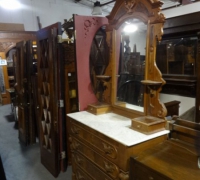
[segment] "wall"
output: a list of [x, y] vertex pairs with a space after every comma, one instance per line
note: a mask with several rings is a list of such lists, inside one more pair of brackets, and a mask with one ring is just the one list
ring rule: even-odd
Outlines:
[[180, 104], [179, 111], [179, 115], [181, 115], [188, 110], [195, 106], [195, 98], [186, 97], [177, 95], [165, 94], [161, 93], [160, 96], [160, 98], [161, 102], [166, 103], [164, 102], [169, 102], [175, 100], [182, 102]]
[[200, 11], [200, 2], [196, 2], [194, 3], [189, 4], [185, 5], [184, 5], [169, 9], [163, 10], [162, 12], [165, 16], [167, 18], [175, 17], [176, 16], [180, 16], [182, 15], [191, 13]]
[[83, 5], [75, 3], [73, 0], [17, 0], [23, 5], [20, 9], [16, 10], [6, 10], [1, 7], [0, 8], [0, 22], [3, 23], [17, 23], [24, 24], [25, 30], [28, 31], [36, 31], [39, 29], [38, 27], [37, 18], [35, 17], [39, 16], [42, 27], [45, 27], [52, 24], [56, 22], [64, 22], [64, 19], [68, 19], [72, 17], [72, 14], [85, 15], [91, 15], [92, 9]]

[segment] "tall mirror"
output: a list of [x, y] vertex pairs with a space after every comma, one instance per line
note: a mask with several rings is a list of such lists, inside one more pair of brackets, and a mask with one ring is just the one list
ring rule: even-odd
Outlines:
[[144, 113], [144, 86], [141, 82], [141, 80], [144, 80], [145, 74], [145, 63], [146, 45], [146, 41], [147, 25], [140, 20], [136, 18], [130, 18], [125, 21], [119, 28], [121, 38], [120, 39], [119, 59], [117, 59], [118, 63], [116, 63], [116, 69], [117, 75], [116, 73], [117, 80], [116, 105], [130, 109], [136, 110]]
[[[157, 42], [161, 40], [163, 32], [162, 30], [165, 18], [160, 12], [160, 8], [163, 3], [156, 0], [124, 0], [126, 1], [117, 0], [111, 14], [107, 17], [109, 21], [109, 25], [107, 28], [107, 41], [110, 48], [110, 65], [107, 69], [105, 74], [111, 76], [111, 103], [113, 112], [132, 118], [143, 116], [152, 116], [162, 118], [166, 117], [166, 109], [163, 103], [160, 102], [159, 98], [159, 94], [165, 81], [163, 80], [162, 75], [156, 65], [155, 58], [156, 60], [156, 48]], [[136, 30], [133, 32], [130, 31]]]

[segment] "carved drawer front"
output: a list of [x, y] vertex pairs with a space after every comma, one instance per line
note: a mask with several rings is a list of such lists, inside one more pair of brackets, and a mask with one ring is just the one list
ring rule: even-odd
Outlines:
[[116, 147], [110, 143], [107, 142], [103, 140], [98, 137], [98, 134], [96, 135], [93, 134], [77, 125], [76, 125], [73, 123], [71, 123], [70, 133], [75, 137], [84, 142], [84, 141], [90, 145], [92, 147], [94, 147], [104, 155], [113, 159], [117, 159], [118, 154], [117, 154], [118, 152]]
[[119, 177], [120, 170], [119, 170], [118, 166], [117, 166], [113, 163], [108, 160], [104, 157], [103, 157], [89, 147], [83, 144], [79, 141], [76, 139], [72, 137], [72, 141], [70, 145], [72, 151], [76, 151], [81, 154], [88, 158], [90, 160], [97, 166], [105, 173], [109, 175], [110, 177], [115, 179], [115, 178]]
[[133, 170], [132, 168], [131, 171], [133, 171], [133, 180], [173, 180], [169, 178], [164, 175], [157, 172], [144, 165], [139, 163], [140, 162], [134, 162]]
[[93, 180], [89, 175], [82, 170], [77, 166], [75, 166], [74, 169], [72, 176], [72, 180]]
[[[88, 175], [92, 177], [92, 179], [99, 180], [111, 180], [113, 179], [108, 176], [103, 172], [95, 165], [92, 162], [82, 155], [78, 153], [74, 152], [72, 154], [72, 161], [75, 161], [72, 163], [76, 165], [74, 166], [77, 166], [82, 170], [86, 172], [86, 174], [90, 174]], [[75, 174], [77, 173], [75, 172], [74, 172]]]

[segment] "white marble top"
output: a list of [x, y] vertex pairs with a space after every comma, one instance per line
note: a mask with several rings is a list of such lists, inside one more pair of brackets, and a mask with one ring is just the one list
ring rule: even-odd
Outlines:
[[164, 130], [150, 135], [146, 135], [137, 131], [135, 131], [132, 129], [130, 129], [131, 125], [131, 119], [119, 115], [114, 113], [110, 113], [99, 115], [95, 115], [90, 113], [86, 111], [82, 111], [82, 112], [71, 113], [66, 115], [77, 121], [111, 138], [127, 146], [132, 146], [145, 141], [158, 137], [165, 134], [168, 134], [169, 132], [168, 130]]

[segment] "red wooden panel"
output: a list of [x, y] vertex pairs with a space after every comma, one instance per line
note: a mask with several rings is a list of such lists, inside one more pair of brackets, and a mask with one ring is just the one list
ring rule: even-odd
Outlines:
[[74, 17], [74, 21], [76, 33], [76, 53], [77, 69], [78, 89], [79, 105], [80, 111], [86, 110], [88, 104], [94, 103], [98, 101], [92, 90], [92, 85], [90, 80], [89, 67], [89, 58], [91, 45], [94, 37], [98, 29], [104, 25], [108, 24], [108, 20], [104, 17], [100, 17], [84, 16], [75, 15]]

